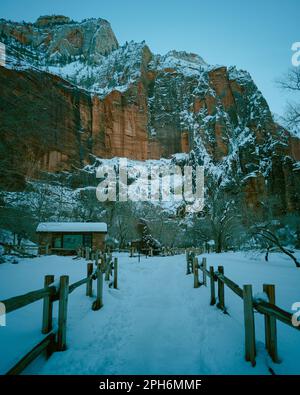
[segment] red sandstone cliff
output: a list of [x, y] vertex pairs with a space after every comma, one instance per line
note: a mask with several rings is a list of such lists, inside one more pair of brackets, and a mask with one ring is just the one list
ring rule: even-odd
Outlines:
[[0, 32], [5, 38], [12, 61], [8, 68], [0, 67], [1, 117], [1, 143], [2, 185], [9, 189], [23, 188], [25, 177], [38, 177], [41, 171], [59, 172], [81, 168], [91, 160], [92, 156], [107, 158], [118, 156], [141, 160], [169, 157], [177, 152], [191, 152], [199, 163], [205, 163], [207, 171], [219, 184], [231, 186], [239, 182], [248, 205], [258, 207], [262, 198], [272, 196], [279, 198], [279, 207], [288, 211], [299, 210], [299, 171], [295, 164], [300, 158], [300, 141], [274, 122], [267, 104], [248, 73], [231, 68], [209, 66], [197, 55], [173, 51], [164, 56], [154, 56], [146, 45], [131, 43], [119, 48], [108, 22], [101, 20], [91, 20], [79, 24], [59, 17], [55, 18], [40, 18], [35, 24], [14, 24], [1, 21]]

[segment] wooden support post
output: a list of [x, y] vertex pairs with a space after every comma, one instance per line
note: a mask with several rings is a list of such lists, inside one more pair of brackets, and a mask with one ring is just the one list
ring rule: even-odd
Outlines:
[[100, 251], [96, 250], [95, 255], [95, 264], [96, 268], [97, 266], [99, 262], [98, 263], [99, 259], [99, 252]]
[[203, 257], [202, 262], [203, 272], [202, 270], [203, 276], [203, 283], [206, 287], [207, 285], [207, 276], [206, 272], [207, 266], [206, 257]]
[[114, 274], [113, 273], [113, 264], [111, 261], [109, 268], [110, 266], [110, 275]]
[[211, 294], [211, 298], [210, 305], [215, 305], [216, 301], [215, 292], [215, 286], [214, 271], [214, 267], [212, 266], [210, 266], [210, 280]]
[[66, 335], [67, 313], [68, 304], [69, 284], [69, 276], [62, 276], [60, 277], [59, 300], [58, 325], [57, 342], [57, 351], [63, 351], [67, 349], [66, 340]]
[[87, 247], [85, 249], [85, 257], [88, 261], [90, 258], [90, 249], [91, 248]]
[[193, 265], [194, 279], [194, 288], [198, 288], [199, 287], [199, 283], [198, 268], [198, 259], [196, 256], [193, 261]]
[[114, 260], [114, 279], [113, 286], [116, 290], [118, 287], [118, 258], [115, 257]]
[[[277, 346], [277, 331], [276, 318], [272, 316], [265, 314], [265, 342], [266, 348], [273, 361], [278, 363], [279, 362]], [[263, 290], [267, 295], [269, 299], [269, 303], [275, 305], [275, 285], [267, 284], [263, 284]]]
[[[53, 302], [50, 296], [46, 296], [43, 301], [43, 316], [42, 329], [42, 333], [45, 334], [49, 333], [52, 329], [52, 322]], [[54, 282], [54, 275], [46, 275], [44, 279], [44, 286], [45, 288], [49, 286], [50, 284]]]
[[92, 277], [93, 269], [93, 263], [88, 263], [87, 266], [87, 275], [88, 279], [86, 285], [86, 296], [92, 297], [92, 291], [93, 293], [92, 287], [92, 283], [93, 281], [91, 275]]
[[[224, 311], [225, 311], [225, 299], [224, 288], [224, 284], [219, 278], [218, 281], [218, 302], [217, 307]], [[218, 266], [218, 273], [223, 274], [224, 274], [224, 267], [222, 266]]]
[[109, 281], [110, 277], [111, 266], [110, 262], [109, 262], [106, 267], [105, 276], [105, 281]]
[[49, 253], [49, 246], [47, 243], [46, 248], [46, 252], [45, 250], [47, 256]]
[[243, 288], [244, 313], [245, 338], [245, 357], [246, 361], [250, 361], [253, 367], [256, 364], [255, 359], [256, 355], [255, 332], [255, 326], [253, 306], [252, 285], [244, 285]]
[[93, 302], [92, 309], [95, 310], [95, 311], [100, 309], [103, 305], [103, 274], [101, 264], [98, 264], [97, 269], [97, 296], [95, 301]]
[[186, 273], [187, 275], [191, 273], [190, 268], [189, 255], [189, 251], [186, 251]]

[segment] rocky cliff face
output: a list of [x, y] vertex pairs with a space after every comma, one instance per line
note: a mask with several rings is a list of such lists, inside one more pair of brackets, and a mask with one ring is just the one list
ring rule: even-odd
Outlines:
[[131, 42], [119, 47], [108, 22], [101, 19], [94, 19], [76, 23], [63, 16], [39, 18], [35, 24], [17, 24], [0, 20], [0, 38], [7, 44], [8, 64], [0, 68], [1, 112], [4, 116], [1, 125], [1, 149], [6, 165], [7, 179], [11, 179], [10, 174], [15, 174], [18, 180], [25, 176], [36, 176], [41, 170], [54, 172], [82, 167], [96, 157], [108, 158], [122, 156], [137, 160], [157, 159], [181, 152], [188, 152], [190, 157], [206, 167], [207, 174], [215, 183], [229, 189], [239, 186], [249, 206], [257, 207], [261, 198], [276, 195], [279, 199], [280, 210], [292, 211], [299, 210], [299, 170], [300, 148], [299, 140], [274, 122], [267, 103], [248, 73], [232, 67], [217, 67], [208, 65], [198, 55], [172, 51], [164, 56], [154, 55], [145, 44]]
[[0, 21], [0, 36], [4, 42], [8, 40], [10, 48], [17, 55], [18, 52], [22, 52], [22, 48], [34, 57], [38, 57], [40, 62], [49, 63], [68, 62], [73, 58], [80, 57], [87, 59], [88, 57], [97, 61], [102, 55], [106, 55], [110, 53], [118, 47], [118, 43], [109, 23], [103, 19], [90, 19], [77, 23], [64, 16], [45, 16], [40, 18], [34, 23], [22, 23], [8, 22], [2, 19]]

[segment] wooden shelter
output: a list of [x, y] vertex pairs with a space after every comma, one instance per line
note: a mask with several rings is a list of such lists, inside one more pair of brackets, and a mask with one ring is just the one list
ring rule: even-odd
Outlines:
[[98, 249], [103, 250], [105, 247], [105, 237], [107, 233], [107, 224], [98, 222], [45, 222], [38, 225], [36, 230], [39, 239], [40, 253], [51, 253], [63, 255], [72, 255], [81, 247], [88, 247], [94, 250]]

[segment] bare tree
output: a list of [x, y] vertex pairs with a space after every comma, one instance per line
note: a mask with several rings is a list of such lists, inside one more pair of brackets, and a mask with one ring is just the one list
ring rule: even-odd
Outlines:
[[[277, 85], [282, 89], [290, 92], [299, 93], [300, 91], [300, 67], [294, 67], [289, 70], [282, 78], [277, 81]], [[286, 113], [284, 119], [288, 128], [293, 129], [299, 129], [300, 125], [300, 102], [288, 102], [287, 107]]]
[[[292, 259], [295, 264], [297, 268], [300, 268], [300, 264], [297, 259], [293, 254], [292, 251], [285, 247], [283, 245], [279, 238], [275, 233], [275, 232], [270, 231], [267, 227], [259, 227], [259, 225], [256, 229], [256, 236], [261, 237], [267, 241], [269, 243], [278, 247], [281, 251]], [[267, 249], [270, 249], [269, 245]]]
[[207, 206], [205, 218], [208, 226], [204, 227], [215, 243], [216, 252], [219, 253], [227, 249], [232, 241], [235, 230], [240, 224], [241, 220], [241, 214], [239, 208], [239, 202], [232, 197], [227, 195], [220, 187], [219, 189], [210, 194], [206, 200], [207, 202]]

